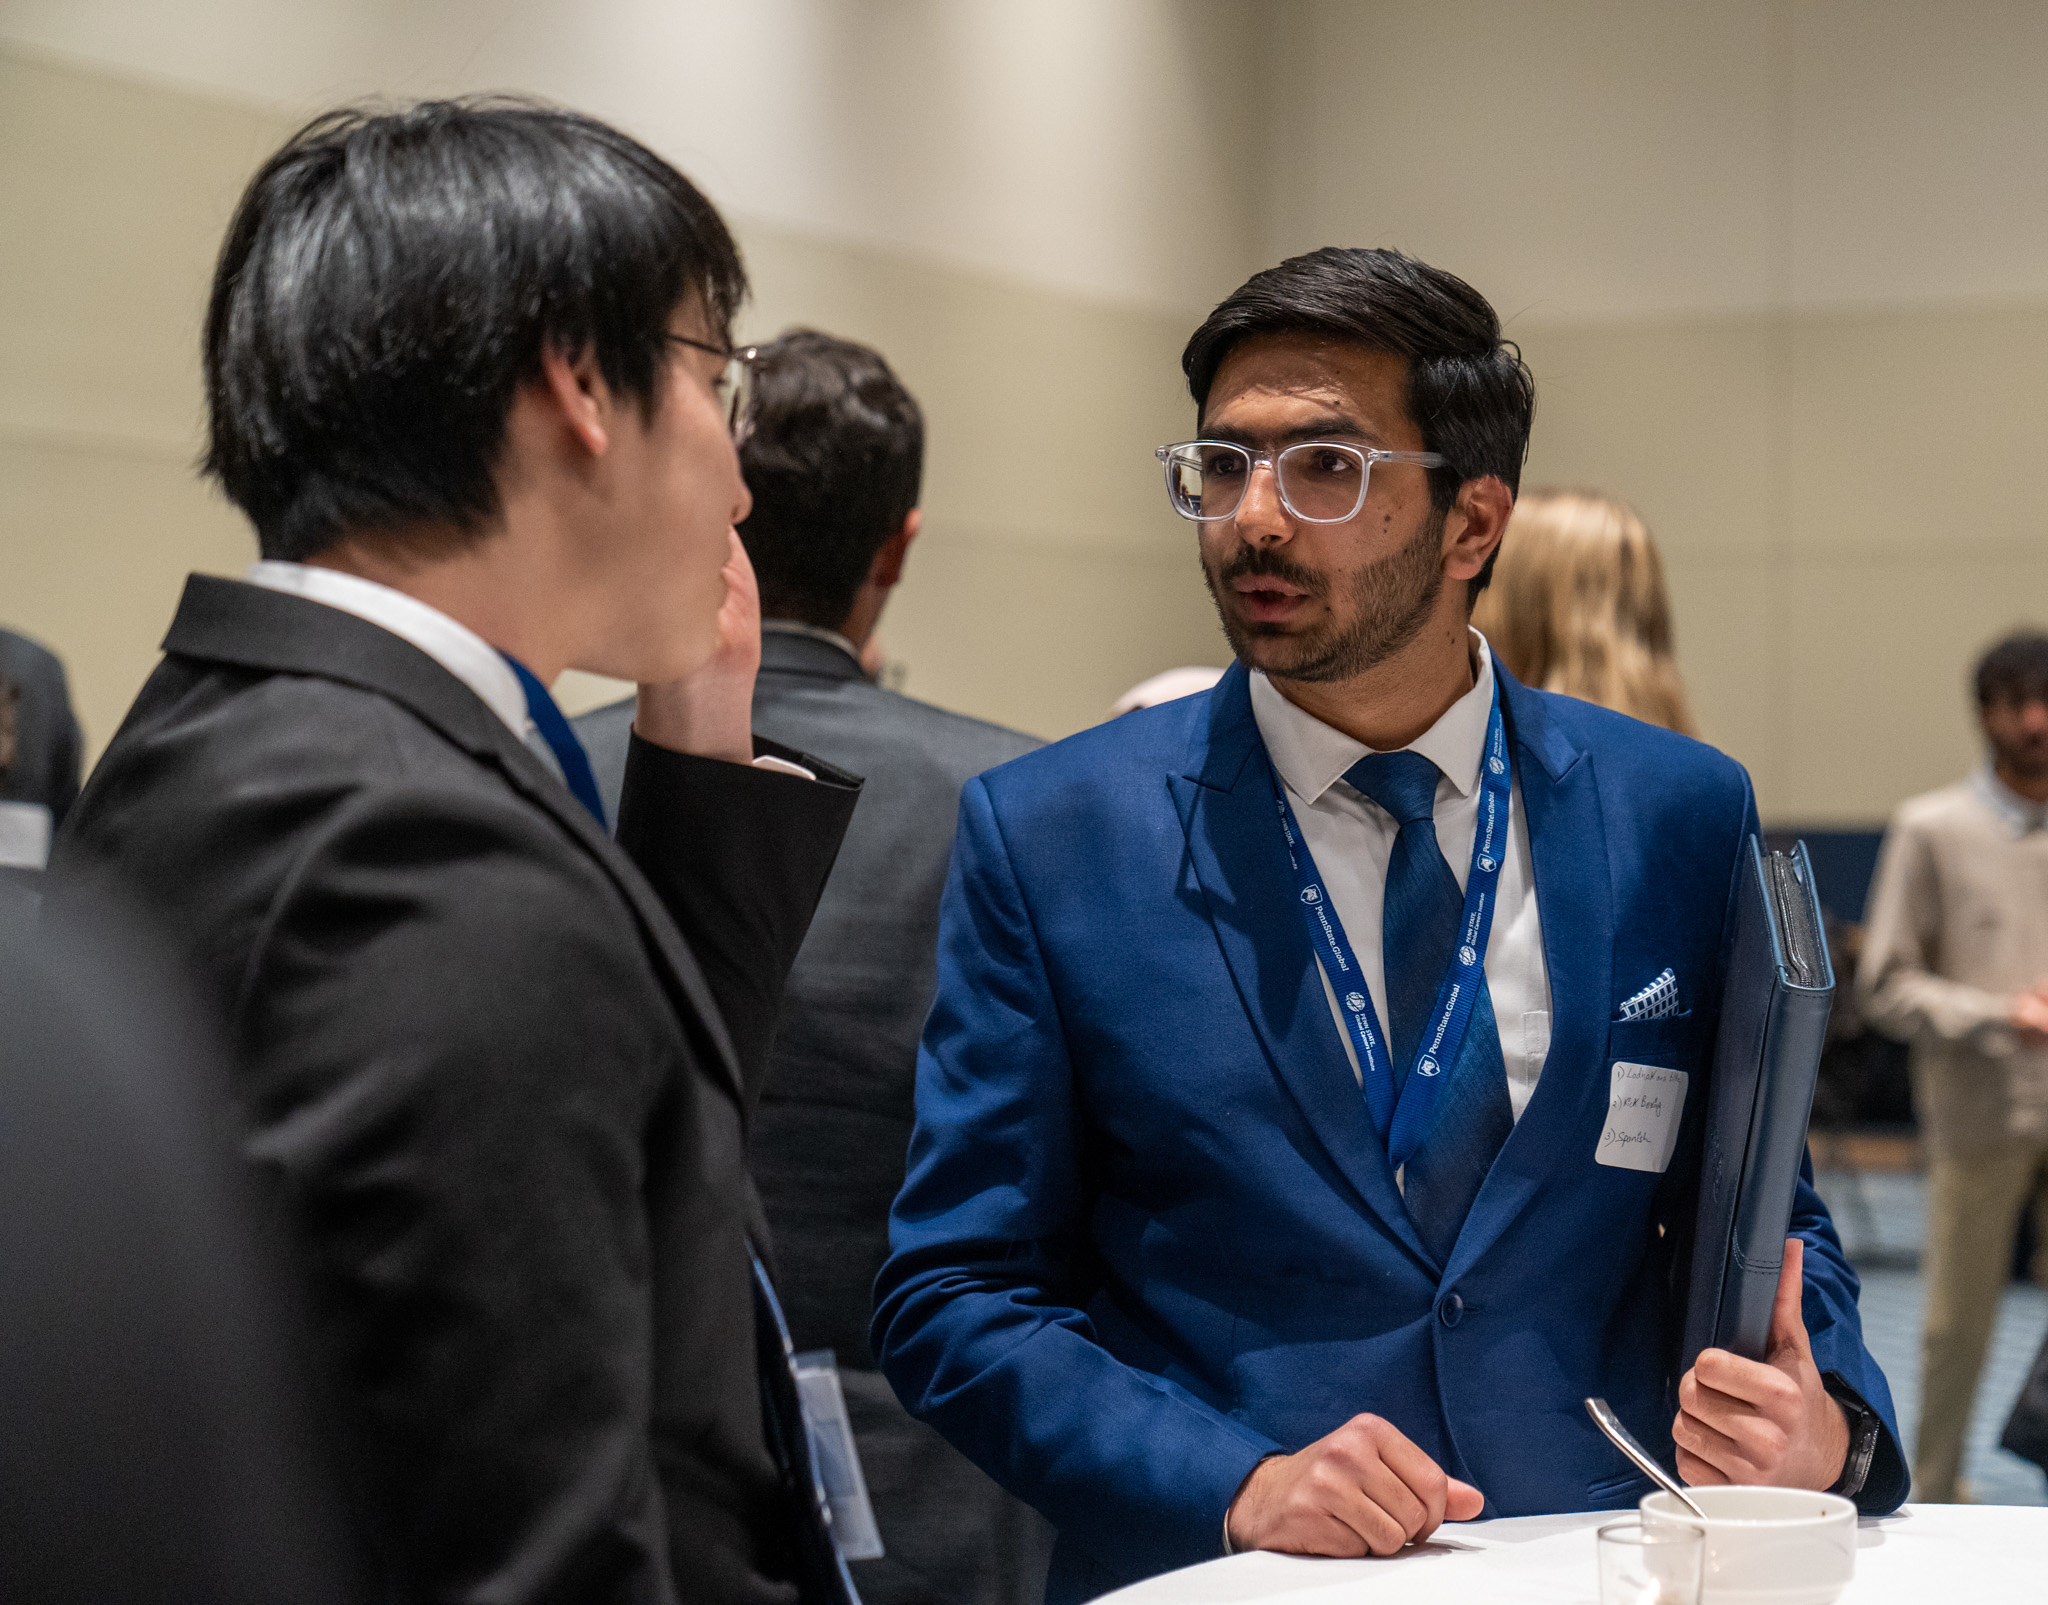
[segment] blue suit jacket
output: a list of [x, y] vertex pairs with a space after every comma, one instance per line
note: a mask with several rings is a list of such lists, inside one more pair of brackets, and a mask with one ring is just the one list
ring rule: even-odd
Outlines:
[[[915, 1133], [878, 1291], [873, 1345], [903, 1402], [1061, 1529], [1047, 1598], [1063, 1602], [1218, 1554], [1227, 1504], [1262, 1455], [1300, 1448], [1365, 1410], [1387, 1418], [1503, 1515], [1628, 1506], [1648, 1487], [1591, 1426], [1581, 1401], [1600, 1393], [1668, 1464], [1676, 1380], [1675, 1284], [1688, 1240], [1738, 849], [1758, 823], [1746, 773], [1714, 749], [1575, 700], [1524, 689], [1496, 663], [1527, 825], [1554, 1011], [1550, 1049], [1537, 1090], [1484, 1183], [1447, 1266], [1436, 1265], [1412, 1228], [1319, 983], [1274, 811], [1272, 781], [1241, 666], [1207, 694], [1123, 717], [969, 782], [941, 922], [937, 995], [920, 1054]], [[1855, 1281], [1809, 1176], [1795, 1198], [1793, 1227], [1806, 1241], [1805, 1313], [1817, 1360], [1881, 1413], [1888, 1427], [1864, 1507], [1892, 1509], [1906, 1494], [1887, 1385], [1861, 1341]], [[1677, 1157], [1664, 1176], [1595, 1164], [1616, 1059], [1676, 1067], [1691, 1076]], [[1680, 980], [1677, 1018], [1620, 1023], [1618, 1004], [1670, 966]]]

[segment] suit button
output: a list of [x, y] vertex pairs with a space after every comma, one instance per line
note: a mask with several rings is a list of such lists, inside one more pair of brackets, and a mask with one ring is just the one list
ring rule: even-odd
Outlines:
[[1463, 1306], [1462, 1298], [1456, 1292], [1445, 1295], [1439, 1302], [1437, 1311], [1440, 1322], [1447, 1328], [1455, 1328], [1462, 1318]]

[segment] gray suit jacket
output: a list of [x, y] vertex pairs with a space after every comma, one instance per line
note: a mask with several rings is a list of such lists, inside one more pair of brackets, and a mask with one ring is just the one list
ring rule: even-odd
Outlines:
[[83, 743], [79, 725], [72, 709], [62, 661], [42, 646], [11, 631], [0, 629], [0, 695], [14, 695], [13, 710], [0, 709], [0, 717], [12, 724], [12, 740], [0, 738], [0, 800], [40, 803], [50, 809], [55, 823], [61, 823], [80, 790]]
[[[790, 979], [749, 1155], [773, 1230], [779, 1283], [797, 1349], [832, 1347], [842, 1366], [873, 1368], [866, 1340], [873, 1280], [887, 1254], [887, 1215], [901, 1184], [912, 1125], [916, 1049], [935, 986], [937, 907], [951, 852], [960, 790], [966, 779], [1041, 745], [1037, 739], [881, 689], [837, 645], [768, 625], [753, 709], [756, 732], [868, 779]], [[574, 720], [614, 818], [633, 709], [630, 698]]]
[[[937, 907], [950, 860], [960, 789], [975, 774], [1039, 746], [1037, 739], [939, 709], [874, 686], [840, 646], [769, 624], [754, 705], [755, 732], [868, 778], [809, 931], [791, 970], [747, 1155], [771, 1225], [778, 1279], [796, 1347], [836, 1350], [869, 1490], [887, 1554], [851, 1567], [866, 1605], [1038, 1605], [1050, 1547], [1050, 1528], [900, 1407], [866, 1345], [873, 1281], [887, 1253], [887, 1225], [913, 1128], [916, 1048], [935, 988]], [[614, 816], [634, 708], [630, 698], [574, 720]]]

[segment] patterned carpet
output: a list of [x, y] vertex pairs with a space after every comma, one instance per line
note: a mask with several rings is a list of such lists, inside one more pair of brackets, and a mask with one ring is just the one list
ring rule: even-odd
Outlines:
[[[1860, 1306], [1867, 1344], [1887, 1375], [1896, 1401], [1900, 1428], [1910, 1446], [1916, 1429], [1920, 1399], [1919, 1348], [1924, 1286], [1916, 1266], [1924, 1219], [1923, 1178], [1914, 1173], [1851, 1173], [1820, 1172], [1818, 1184], [1863, 1282]], [[2048, 1489], [2041, 1469], [1999, 1448], [1997, 1442], [2012, 1405], [2048, 1329], [2048, 1291], [2026, 1284], [2011, 1284], [2007, 1290], [1978, 1392], [1968, 1437], [1964, 1474], [1979, 1502], [2003, 1504], [2048, 1505]]]

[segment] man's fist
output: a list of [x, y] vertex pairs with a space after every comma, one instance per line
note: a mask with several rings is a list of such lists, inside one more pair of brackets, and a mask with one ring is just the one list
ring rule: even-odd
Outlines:
[[1758, 1484], [1825, 1490], [1840, 1478], [1850, 1443], [1845, 1411], [1827, 1392], [1814, 1363], [1802, 1315], [1803, 1241], [1788, 1238], [1764, 1361], [1749, 1361], [1717, 1348], [1703, 1351], [1679, 1384], [1680, 1411], [1673, 1425], [1680, 1476], [1693, 1485]]
[[1270, 1457], [1253, 1469], [1230, 1506], [1226, 1524], [1232, 1547], [1335, 1557], [1387, 1556], [1433, 1532], [1445, 1520], [1474, 1520], [1485, 1502], [1478, 1490], [1447, 1475], [1395, 1427], [1375, 1415], [1360, 1415], [1298, 1453]]

